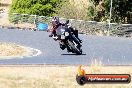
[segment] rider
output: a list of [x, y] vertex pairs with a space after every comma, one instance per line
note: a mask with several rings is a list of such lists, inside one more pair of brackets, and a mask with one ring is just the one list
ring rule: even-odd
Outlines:
[[54, 36], [52, 35], [56, 36], [56, 31], [58, 27], [62, 25], [63, 24], [59, 22], [59, 17], [53, 17], [52, 20], [51, 24], [52, 22], [52, 31], [50, 35], [48, 36], [50, 37]]
[[[53, 26], [51, 34], [48, 36], [50, 37], [54, 36], [52, 35], [56, 36], [56, 31], [58, 27], [62, 25], [63, 26], [68, 24], [66, 24], [60, 23], [59, 18], [60, 17], [53, 17], [52, 20], [52, 26]], [[71, 27], [68, 28], [72, 31], [70, 32], [74, 32], [73, 33], [77, 39], [78, 39], [81, 44], [82, 42], [83, 41], [78, 38], [78, 30], [75, 30]]]

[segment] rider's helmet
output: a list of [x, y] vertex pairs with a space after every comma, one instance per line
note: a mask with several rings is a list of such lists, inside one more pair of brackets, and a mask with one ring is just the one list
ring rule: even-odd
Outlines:
[[52, 20], [52, 25], [55, 26], [59, 24], [60, 23], [59, 18], [60, 17], [53, 17]]

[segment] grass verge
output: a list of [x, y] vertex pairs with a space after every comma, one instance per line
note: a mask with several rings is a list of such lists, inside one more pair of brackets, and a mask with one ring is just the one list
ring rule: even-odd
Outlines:
[[[77, 72], [77, 67], [79, 66], [51, 66], [47, 65], [27, 66], [22, 66], [16, 65], [14, 66], [1, 66], [0, 69], [0, 88], [132, 88], [132, 83], [126, 84], [87, 84], [83, 86], [81, 86], [77, 84], [75, 79]], [[107, 74], [128, 74], [132, 75], [132, 66], [106, 66], [93, 65], [89, 66], [85, 66], [83, 67], [86, 71], [86, 73]]]

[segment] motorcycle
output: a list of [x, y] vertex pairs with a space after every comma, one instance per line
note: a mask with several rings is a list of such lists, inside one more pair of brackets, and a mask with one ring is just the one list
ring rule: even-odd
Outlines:
[[69, 26], [68, 28], [68, 25], [69, 21], [66, 21], [65, 25], [62, 26], [57, 29], [56, 32], [57, 35], [52, 37], [54, 38], [52, 39], [57, 40], [59, 40], [59, 44], [61, 49], [64, 50], [66, 47], [67, 49], [67, 51], [70, 52], [75, 53], [79, 55], [83, 54], [82, 53], [82, 49], [81, 48], [82, 46], [80, 41], [79, 40], [74, 34], [71, 30]]

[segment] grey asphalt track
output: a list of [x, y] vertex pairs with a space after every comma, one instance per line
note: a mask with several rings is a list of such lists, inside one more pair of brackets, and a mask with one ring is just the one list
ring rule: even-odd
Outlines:
[[81, 64], [86, 65], [90, 65], [93, 60], [94, 62], [95, 58], [97, 61], [101, 61], [103, 65], [132, 65], [132, 39], [128, 38], [130, 39], [125, 38], [102, 36], [96, 36], [88, 35], [90, 36], [83, 35], [79, 35], [79, 36], [83, 41], [82, 46], [83, 44], [82, 50], [83, 48], [83, 55], [76, 55], [71, 53], [67, 53], [67, 51], [66, 50], [62, 51], [59, 47], [58, 42], [54, 41], [53, 39], [48, 37], [49, 33], [42, 31], [35, 31], [23, 30], [5, 29], [0, 29], [0, 42], [10, 42], [29, 47], [38, 49], [42, 51], [42, 54], [38, 56], [34, 57], [17, 58], [11, 59], [2, 59], [0, 60], [0, 64], [48, 64], [61, 65], [79, 65]]

